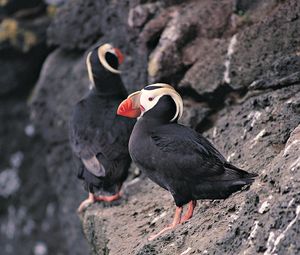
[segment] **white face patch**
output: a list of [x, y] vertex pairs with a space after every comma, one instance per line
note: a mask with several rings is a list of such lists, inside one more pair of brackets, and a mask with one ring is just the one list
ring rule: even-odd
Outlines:
[[141, 112], [142, 110], [141, 116], [146, 112], [154, 107], [162, 96], [167, 95], [171, 96], [175, 103], [176, 107], [176, 112], [174, 116], [171, 121], [175, 120], [176, 118], [180, 118], [183, 112], [183, 102], [181, 97], [176, 91], [173, 87], [167, 84], [159, 83], [155, 84], [153, 84], [146, 87], [146, 88], [152, 86], [156, 86], [157, 88], [149, 90], [145, 89], [141, 90], [140, 96], [140, 100]]
[[142, 90], [140, 98], [140, 103], [142, 112], [142, 116], [144, 112], [146, 112], [154, 107], [162, 96], [163, 95], [157, 95], [157, 93], [153, 93], [156, 91], [154, 90]]

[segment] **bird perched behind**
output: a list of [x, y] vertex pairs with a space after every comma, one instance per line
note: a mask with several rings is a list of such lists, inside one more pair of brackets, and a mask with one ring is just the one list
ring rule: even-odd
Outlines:
[[[157, 234], [150, 237], [150, 241], [166, 231], [171, 229], [180, 223], [187, 221], [191, 218], [198, 199], [225, 199], [233, 193], [239, 190], [244, 186], [252, 183], [256, 174], [249, 173], [236, 167], [225, 160], [219, 151], [206, 139], [203, 136], [192, 129], [176, 123], [183, 113], [183, 103], [182, 99], [172, 86], [166, 84], [158, 83], [146, 87], [142, 90], [129, 95], [120, 105], [117, 112], [120, 115], [134, 118], [139, 117], [132, 132], [129, 143], [129, 152], [133, 161], [154, 182], [171, 193], [175, 201], [176, 207], [175, 215], [172, 224], [162, 230]], [[185, 215], [181, 217], [183, 206], [188, 203], [188, 208]]]
[[[116, 115], [116, 111], [119, 103], [127, 97], [127, 92], [122, 82], [118, 68], [119, 64], [123, 63], [123, 56], [119, 49], [115, 48], [109, 44], [105, 44], [91, 51], [87, 56], [86, 61], [91, 88], [87, 96], [80, 100], [74, 107], [70, 123], [69, 133], [71, 147], [74, 153], [81, 161], [81, 166], [78, 172], [78, 177], [84, 181], [86, 190], [89, 192], [89, 197], [79, 205], [78, 211], [82, 211], [87, 205], [96, 201], [112, 201], [120, 198], [120, 191], [122, 184], [127, 177], [129, 168], [131, 161], [128, 151], [128, 141], [135, 121]], [[94, 192], [100, 192], [102, 196], [96, 196]]]

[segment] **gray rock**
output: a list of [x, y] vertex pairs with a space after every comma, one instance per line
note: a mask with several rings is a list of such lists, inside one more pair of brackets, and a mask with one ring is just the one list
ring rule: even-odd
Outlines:
[[163, 6], [163, 3], [159, 2], [155, 2], [153, 3], [149, 3], [141, 5], [137, 5], [137, 6], [129, 10], [128, 19], [128, 25], [131, 27], [136, 27], [138, 28], [143, 26], [149, 19], [153, 18], [156, 14], [160, 12]]
[[[211, 93], [215, 91], [218, 87], [225, 83], [224, 79], [225, 67], [224, 62], [225, 64], [226, 59], [228, 44], [228, 40], [220, 39], [200, 39], [189, 47], [186, 52], [186, 59], [188, 59], [197, 56], [197, 60], [193, 64], [191, 68], [186, 72], [183, 78], [179, 83], [179, 87], [188, 88], [192, 88], [197, 94], [202, 95], [206, 93]], [[195, 61], [189, 60], [185, 60], [189, 62], [193, 62]]]
[[139, 89], [146, 84], [147, 75], [146, 71], [147, 61], [147, 53], [141, 49], [138, 44], [138, 36], [139, 30], [128, 27], [128, 18], [129, 8], [137, 5], [136, 1], [95, 1], [77, 0], [71, 1], [64, 5], [58, 12], [48, 31], [48, 40], [50, 44], [54, 44], [59, 46], [63, 49], [72, 50], [82, 49], [86, 50], [93, 45], [95, 46], [99, 44], [109, 42], [121, 49], [125, 56], [125, 61], [122, 67], [123, 72], [122, 79], [130, 91]]
[[49, 51], [46, 46], [45, 30], [50, 20], [44, 16], [24, 20], [15, 18], [13, 17], [1, 19], [0, 28], [0, 64], [1, 68], [0, 85], [0, 96], [14, 93], [18, 95], [27, 94], [34, 85], [38, 77], [41, 66]]
[[[156, 47], [149, 57], [148, 70], [148, 81], [153, 82], [160, 80], [171, 81], [176, 84], [180, 78], [182, 78], [185, 68], [182, 62], [181, 52], [185, 45], [195, 38], [219, 38], [226, 29], [232, 10], [232, 5], [231, 1], [222, 1], [218, 3], [213, 1], [201, 1], [196, 2], [192, 2], [188, 4], [180, 6], [179, 9], [172, 10], [170, 18], [160, 36], [158, 43]], [[194, 54], [202, 58], [200, 54], [195, 52]], [[215, 55], [211, 55], [211, 59], [213, 59]], [[201, 52], [201, 45], [198, 44]], [[209, 18], [210, 22], [206, 22]]]
[[[252, 254], [265, 252], [283, 254], [297, 254], [300, 249], [297, 239], [299, 204], [298, 194], [299, 182], [298, 142], [300, 89], [298, 80], [294, 79], [298, 71], [298, 4], [293, 0], [266, 4], [259, 0], [250, 6], [240, 0], [240, 8], [245, 12], [236, 23], [235, 1], [193, 1], [186, 3], [171, 1], [155, 13], [146, 5], [154, 1], [92, 1], [76, 0], [68, 3], [60, 9], [49, 31], [49, 41], [59, 47], [50, 55], [45, 63], [37, 85], [31, 99], [32, 117], [38, 125], [47, 144], [47, 155], [43, 156], [53, 191], [59, 196], [59, 222], [68, 230], [62, 237], [66, 244], [66, 249], [72, 254], [86, 254], [87, 248], [80, 233], [79, 217], [74, 212], [85, 193], [76, 177], [67, 137], [67, 125], [71, 106], [88, 91], [88, 83], [85, 65], [86, 51], [98, 43], [112, 42], [125, 53], [126, 60], [123, 69], [122, 79], [130, 92], [145, 86], [147, 81], [168, 81], [179, 88], [185, 99], [185, 115], [182, 122], [204, 133], [229, 160], [238, 166], [259, 174], [256, 182], [248, 189], [233, 195], [225, 201], [200, 202], [193, 217], [190, 221], [152, 242], [147, 241], [148, 236], [170, 222], [174, 212], [174, 204], [169, 193], [142, 177], [126, 182], [125, 198], [113, 204], [98, 203], [91, 206], [80, 216], [84, 233], [93, 254], [232, 254], [240, 253]], [[267, 86], [259, 91], [248, 91], [248, 85], [255, 80], [264, 80]], [[142, 7], [142, 16], [132, 15]], [[151, 74], [147, 78], [147, 63]]]
[[263, 21], [245, 29], [245, 30], [238, 34], [235, 52], [232, 57], [230, 72], [231, 82], [231, 86], [236, 89], [249, 86], [253, 81], [265, 75], [271, 68], [273, 63], [287, 56], [295, 55], [298, 50], [299, 40], [299, 29], [300, 21], [298, 17], [298, 14], [300, 10], [300, 5], [298, 1], [287, 1], [277, 6], [271, 15], [265, 17]]
[[[122, 252], [126, 254], [179, 254], [187, 250], [191, 253], [200, 254], [207, 252], [207, 254], [233, 254], [240, 253], [253, 254], [267, 250], [284, 254], [289, 248], [293, 254], [300, 248], [296, 237], [299, 208], [297, 194], [299, 183], [297, 182], [300, 166], [298, 158], [299, 126], [300, 121], [299, 112], [300, 87], [296, 85], [291, 87], [255, 96], [241, 103], [225, 109], [220, 112], [220, 116], [212, 129], [206, 134], [231, 162], [245, 169], [260, 174], [256, 181], [249, 190], [237, 193], [224, 201], [214, 201], [207, 205], [200, 202], [192, 219], [188, 222], [156, 240], [148, 242], [146, 238], [153, 232], [170, 222], [174, 212], [174, 205], [170, 194], [154, 184], [142, 180], [130, 188], [127, 203], [109, 208], [104, 208], [99, 205], [94, 205], [84, 213], [83, 223], [85, 233], [93, 249], [95, 254], [104, 254], [108, 249], [111, 254], [118, 254]], [[269, 201], [269, 209], [262, 214], [258, 213], [265, 202]], [[274, 239], [267, 241], [272, 231]]]
[[1, 100], [0, 107], [0, 119], [1, 123], [0, 128], [0, 151], [1, 155], [0, 170], [0, 228], [1, 236], [0, 240], [1, 254], [5, 255], [14, 254], [32, 255], [36, 246], [40, 245], [47, 250], [48, 254], [65, 254], [64, 244], [61, 242], [62, 238], [62, 230], [56, 214], [58, 210], [58, 202], [54, 191], [50, 187], [49, 176], [45, 167], [45, 159], [46, 153], [45, 146], [45, 141], [36, 133], [32, 133], [29, 137], [25, 131], [27, 126], [32, 126], [29, 116], [29, 110], [24, 99], [8, 98]]
[[84, 254], [88, 249], [81, 233], [81, 229], [76, 211], [80, 201], [86, 195], [80, 182], [76, 180], [77, 169], [73, 162], [72, 155], [68, 140], [68, 123], [71, 110], [73, 105], [89, 90], [88, 86], [89, 82], [86, 73], [85, 61], [82, 54], [68, 53], [61, 50], [55, 50], [47, 59], [43, 67], [40, 78], [31, 97], [31, 117], [41, 130], [43, 137], [47, 142], [47, 147], [48, 153], [44, 158], [45, 162], [45, 166], [50, 177], [51, 187], [57, 196], [59, 201], [59, 208], [57, 215], [60, 223], [67, 231], [62, 232], [66, 250], [72, 254]]

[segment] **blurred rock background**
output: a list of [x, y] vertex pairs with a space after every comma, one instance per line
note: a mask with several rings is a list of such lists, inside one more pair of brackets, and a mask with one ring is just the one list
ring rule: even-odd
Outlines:
[[[1, 122], [0, 129], [0, 240], [1, 254], [89, 254], [135, 254], [300, 254], [300, 244], [297, 240], [300, 227], [299, 169], [300, 79], [300, 3], [296, 0], [200, 0], [189, 1], [169, 0], [163, 1], [141, 0], [110, 1], [98, 0], [52, 0], [42, 1], [0, 0], [0, 118]], [[125, 197], [114, 205], [95, 204], [79, 217], [76, 213], [77, 206], [86, 195], [80, 183], [76, 178], [72, 156], [68, 143], [67, 126], [71, 106], [89, 90], [85, 62], [86, 53], [97, 44], [111, 42], [122, 50], [126, 56], [122, 78], [129, 92], [139, 89], [151, 82], [168, 82], [175, 86], [184, 97], [185, 111], [182, 122], [196, 129], [210, 139], [229, 160], [239, 166], [259, 174], [258, 180], [249, 190], [236, 194], [225, 201], [215, 201], [208, 204], [199, 203], [194, 217], [182, 226], [153, 242], [147, 242], [147, 235], [170, 221], [173, 214], [173, 201], [167, 193], [143, 178], [138, 178], [127, 185]]]

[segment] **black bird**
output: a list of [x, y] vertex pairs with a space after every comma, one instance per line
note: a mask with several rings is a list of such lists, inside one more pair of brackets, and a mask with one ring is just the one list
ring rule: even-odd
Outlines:
[[[96, 201], [112, 201], [120, 198], [120, 191], [122, 184], [127, 177], [129, 168], [131, 161], [128, 150], [128, 141], [135, 121], [116, 115], [117, 107], [128, 95], [121, 79], [118, 67], [123, 61], [123, 56], [119, 49], [113, 47], [109, 44], [105, 44], [91, 51], [87, 56], [86, 62], [91, 86], [89, 93], [75, 105], [71, 119], [69, 131], [71, 147], [74, 153], [81, 161], [81, 165], [78, 174], [78, 178], [84, 180], [86, 190], [89, 192], [89, 197], [79, 205], [78, 211], [82, 211], [87, 205]], [[95, 196], [96, 192], [100, 192], [102, 196]]]
[[[160, 186], [170, 192], [175, 200], [176, 210], [173, 223], [149, 239], [152, 240], [166, 231], [173, 228], [180, 223], [187, 221], [191, 218], [198, 199], [225, 199], [233, 193], [239, 190], [244, 186], [252, 183], [256, 174], [249, 173], [230, 164], [212, 144], [200, 134], [192, 129], [177, 123], [183, 112], [183, 104], [182, 99], [172, 86], [166, 84], [158, 83], [146, 87], [142, 90], [129, 95], [128, 98], [121, 103], [118, 109], [118, 114], [129, 117], [139, 117], [132, 132], [129, 143], [129, 152], [132, 159], [139, 168], [146, 173], [149, 178]], [[186, 214], [181, 218], [183, 206], [188, 203], [188, 208]]]

